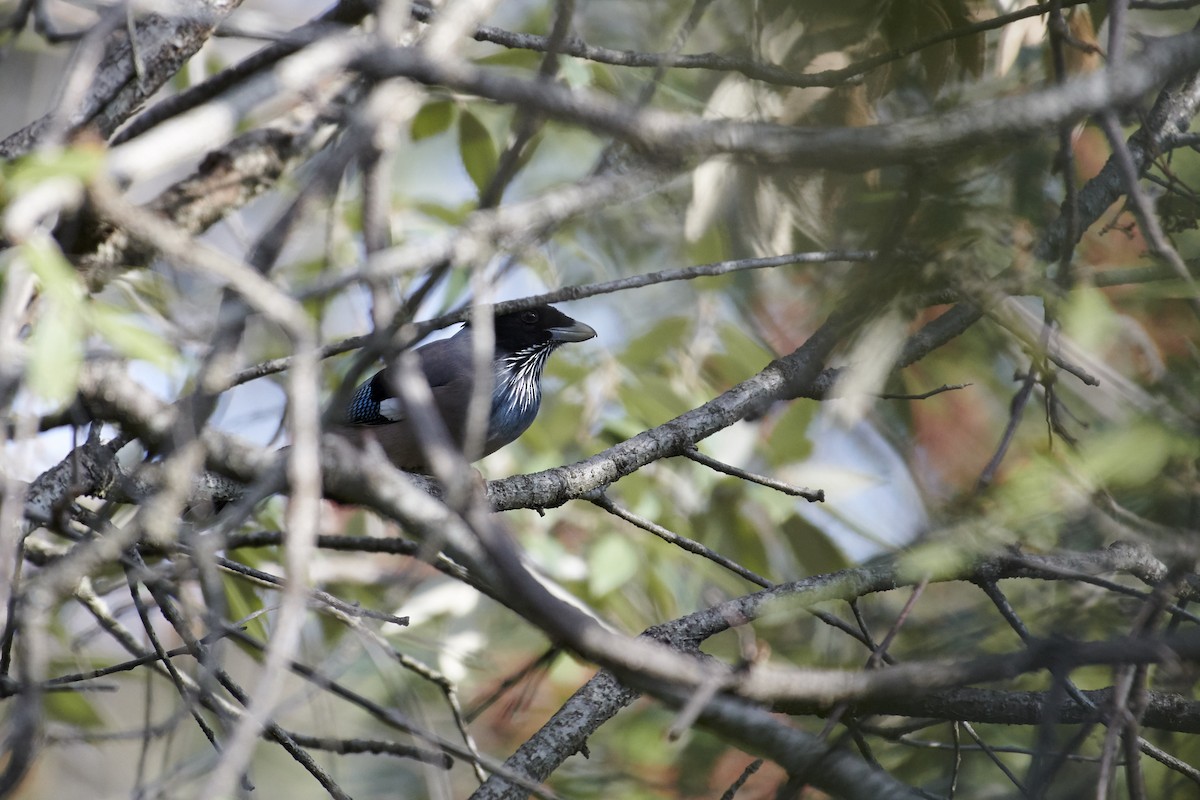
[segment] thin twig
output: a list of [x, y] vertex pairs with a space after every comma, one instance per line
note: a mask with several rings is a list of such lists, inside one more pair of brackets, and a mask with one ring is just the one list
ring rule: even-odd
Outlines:
[[694, 446], [682, 452], [682, 456], [718, 472], [735, 477], [776, 490], [787, 495], [800, 497], [811, 502], [824, 502], [825, 498], [824, 490], [814, 490], [798, 487], [772, 478], [747, 471], [724, 463], [702, 453]]
[[760, 576], [728, 558], [719, 554], [696, 541], [674, 533], [617, 505], [602, 491], [586, 498], [598, 507], [682, 549], [705, 558], [751, 582], [765, 588], [773, 586], [772, 582]]
[[896, 400], [924, 400], [942, 393], [964, 389], [973, 385], [970, 383], [964, 383], [960, 384], [946, 384], [923, 393], [915, 394], [906, 394], [886, 393], [878, 395], [881, 399]]

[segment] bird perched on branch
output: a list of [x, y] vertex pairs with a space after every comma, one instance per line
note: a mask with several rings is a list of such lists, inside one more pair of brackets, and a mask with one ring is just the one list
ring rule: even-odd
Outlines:
[[[550, 305], [494, 316], [494, 344], [491, 406], [481, 458], [514, 441], [531, 425], [541, 406], [540, 380], [548, 355], [564, 343], [585, 341], [597, 335], [591, 327], [567, 316]], [[375, 439], [395, 466], [408, 471], [427, 472], [428, 464], [404, 403], [395, 390], [399, 367], [388, 367], [358, 386], [346, 409], [340, 432], [358, 440]], [[471, 326], [469, 322], [453, 336], [424, 345], [415, 351], [432, 391], [434, 405], [456, 447], [463, 448], [474, 379]]]

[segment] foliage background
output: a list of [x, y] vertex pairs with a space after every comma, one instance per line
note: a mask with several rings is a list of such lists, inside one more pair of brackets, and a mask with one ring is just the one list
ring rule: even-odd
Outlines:
[[[305, 27], [320, 5], [208, 1], [158, 7], [9, 3], [0, 71], [4, 296], [0, 310], [0, 392], [7, 414], [0, 566], [7, 595], [0, 686], [6, 748], [0, 796], [521, 797], [531, 788], [560, 797], [1192, 797], [1199, 782], [1194, 619], [1197, 437], [1197, 138], [1185, 131], [1199, 101], [1195, 3], [775, 2], [562, 2], [339, 3], [333, 21]], [[379, 463], [316, 450], [316, 406], [474, 301], [518, 300], [563, 288], [563, 308], [601, 334], [552, 358], [539, 422], [517, 443], [481, 462], [497, 523], [452, 502], [430, 510]], [[708, 684], [625, 658], [628, 639], [588, 640], [555, 605], [532, 603], [496, 552], [493, 524], [512, 534], [529, 565], [626, 637], [778, 584], [785, 601], [703, 629]], [[581, 701], [588, 758], [541, 727], [591, 677]], [[518, 755], [506, 763], [531, 785], [480, 782], [528, 741], [554, 753], [536, 769]], [[684, 280], [652, 279], [611, 293], [582, 287], [693, 266]], [[600, 667], [647, 695], [608, 720], [602, 709], [625, 700]], [[185, 679], [152, 665], [158, 646], [171, 651]], [[752, 683], [777, 666], [788, 680], [775, 694]], [[754, 261], [794, 253], [814, 262], [760, 268]], [[462, 525], [483, 544], [481, 560], [450, 532]], [[238, 65], [265, 45], [276, 55], [253, 72]], [[273, 648], [276, 660], [230, 633], [230, 624]], [[728, 416], [706, 402], [749, 398]], [[796, 486], [824, 491], [823, 503], [796, 496]], [[466, 574], [434, 557], [444, 544]], [[783, 370], [782, 389], [755, 379]]]

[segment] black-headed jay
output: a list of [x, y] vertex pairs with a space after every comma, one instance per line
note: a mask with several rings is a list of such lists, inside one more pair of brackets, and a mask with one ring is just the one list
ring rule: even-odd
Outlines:
[[[549, 305], [495, 316], [492, 400], [482, 458], [515, 440], [531, 425], [541, 407], [541, 373], [550, 353], [564, 343], [585, 341], [597, 335], [591, 327], [571, 318]], [[357, 439], [371, 438], [378, 442], [389, 459], [402, 470], [421, 472], [428, 470], [427, 459], [405, 411], [405, 405], [394, 389], [398, 368], [388, 367], [358, 386], [345, 411], [341, 432]], [[453, 336], [424, 345], [415, 351], [432, 391], [434, 405], [455, 445], [462, 449], [474, 378], [471, 329], [469, 322]]]

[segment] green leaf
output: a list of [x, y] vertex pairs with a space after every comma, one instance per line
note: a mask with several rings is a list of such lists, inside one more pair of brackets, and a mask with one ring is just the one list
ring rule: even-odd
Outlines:
[[796, 515], [786, 520], [780, 528], [786, 539], [792, 546], [798, 560], [809, 574], [830, 573], [853, 566], [836, 542], [824, 531], [810, 524], [800, 516]]
[[1059, 316], [1064, 331], [1087, 350], [1098, 351], [1107, 348], [1120, 333], [1122, 323], [1113, 310], [1109, 300], [1103, 291], [1084, 287], [1074, 290], [1059, 309]]
[[[902, 47], [964, 26], [970, 19], [970, 10], [962, 0], [911, 0], [887, 4], [881, 19], [880, 31], [889, 47]], [[918, 56], [924, 68], [926, 83], [935, 92], [945, 83], [954, 66], [977, 76], [983, 68], [984, 40], [982, 35], [976, 34], [929, 46], [919, 51]]]
[[38, 238], [30, 241], [22, 246], [22, 253], [29, 267], [40, 281], [43, 294], [53, 298], [67, 301], [80, 302], [84, 294], [83, 287], [74, 270], [65, 258], [57, 245], [47, 238]]
[[96, 331], [119, 352], [126, 357], [143, 360], [164, 369], [171, 367], [176, 362], [176, 350], [167, 343], [162, 337], [151, 332], [139, 325], [126, 313], [110, 305], [102, 303], [94, 303], [91, 307], [91, 320]]
[[84, 290], [78, 277], [56, 246], [47, 240], [35, 239], [22, 246], [22, 252], [29, 267], [40, 280], [43, 306], [29, 340], [28, 385], [35, 394], [44, 399], [61, 403], [66, 402], [75, 391], [79, 369], [82, 362], [82, 343], [86, 308], [83, 302]]
[[109, 288], [119, 295], [126, 308], [150, 308], [161, 317], [170, 317], [180, 297], [174, 286], [165, 279], [163, 275], [147, 270], [132, 270], [115, 277], [109, 284]]
[[743, 330], [732, 325], [720, 325], [719, 332], [723, 352], [714, 353], [704, 364], [705, 376], [719, 386], [730, 386], [744, 379], [767, 363], [772, 359], [772, 353], [757, 340], [747, 335]]
[[64, 403], [69, 400], [76, 388], [79, 369], [82, 362], [81, 341], [82, 332], [79, 317], [70, 312], [50, 314], [50, 321], [41, 321], [35, 328], [29, 342], [28, 386], [37, 397], [57, 403]]
[[1087, 468], [1106, 489], [1115, 486], [1140, 486], [1158, 478], [1169, 458], [1180, 454], [1194, 459], [1197, 441], [1154, 424], [1145, 422], [1138, 424], [1130, 424], [1127, 428], [1108, 432], [1090, 439], [1083, 444], [1080, 453]]
[[429, 217], [443, 223], [456, 226], [462, 224], [468, 212], [474, 210], [474, 204], [455, 207], [449, 207], [437, 203], [421, 201], [414, 204], [414, 208]]
[[[723, 226], [715, 223], [706, 227], [700, 237], [693, 242], [688, 243], [686, 251], [690, 261], [697, 264], [706, 263], [715, 263], [729, 258], [731, 250]], [[705, 279], [701, 285], [704, 290], [721, 289], [731, 284], [735, 280], [734, 275], [728, 274], [723, 276]]]
[[679, 316], [670, 316], [662, 319], [647, 332], [629, 342], [622, 354], [621, 359], [622, 364], [636, 371], [642, 368], [656, 368], [664, 358], [668, 358], [671, 351], [682, 346], [684, 336], [691, 330], [693, 322], [689, 319]]
[[523, 170], [529, 163], [540, 147], [545, 140], [545, 129], [542, 127], [530, 137], [526, 144], [519, 154], [518, 159], [518, 170]]
[[[279, 495], [275, 495], [258, 506], [254, 515], [255, 522], [267, 530], [284, 530], [286, 526], [286, 504]], [[239, 553], [239, 560], [252, 566], [259, 566], [255, 561], [244, 558]], [[345, 535], [365, 535], [365, 531], [357, 530], [352, 532], [349, 528], [345, 531]]]
[[650, 425], [659, 424], [680, 415], [696, 405], [695, 398], [681, 396], [670, 378], [657, 374], [641, 373], [637, 379], [622, 386], [619, 397], [628, 417], [638, 425]]
[[455, 115], [455, 105], [449, 101], [441, 100], [428, 103], [419, 110], [412, 120], [410, 131], [411, 138], [415, 142], [444, 132], [452, 125]]
[[589, 589], [593, 597], [600, 598], [620, 587], [636, 575], [641, 559], [637, 549], [621, 534], [609, 534], [596, 543], [589, 555]]
[[933, 542], [913, 547], [900, 554], [899, 573], [905, 580], [916, 581], [926, 578], [935, 580], [940, 577], [958, 574], [977, 554], [972, 546], [974, 542], [966, 541], [961, 543]]
[[769, 420], [769, 431], [763, 452], [768, 462], [775, 467], [804, 460], [811, 453], [812, 445], [808, 432], [816, 411], [816, 403], [791, 403], [783, 413]]
[[537, 69], [543, 57], [541, 53], [532, 50], [507, 49], [473, 60], [476, 65], [516, 67], [531, 70]]
[[592, 82], [592, 75], [587, 63], [576, 57], [562, 56], [559, 61], [559, 68], [561, 77], [571, 89], [576, 90], [590, 87]]
[[591, 83], [595, 89], [603, 91], [607, 93], [614, 94], [618, 92], [620, 88], [620, 81], [614, 73], [613, 69], [608, 65], [597, 62], [590, 62], [591, 79]]
[[464, 167], [480, 193], [483, 193], [495, 173], [498, 162], [498, 151], [490, 133], [476, 115], [469, 111], [464, 110], [460, 115], [459, 126], [459, 147]]
[[82, 693], [63, 691], [54, 691], [45, 693], [44, 706], [45, 712], [48, 718], [74, 726], [86, 728], [100, 728], [104, 723], [103, 719]]
[[[269, 637], [262, 613], [263, 603], [257, 592], [242, 578], [232, 575], [225, 575], [222, 579], [225, 597], [230, 617], [244, 627], [247, 633], [263, 641]], [[261, 652], [253, 648], [242, 648], [256, 660], [261, 661], [263, 657]]]
[[458, 304], [465, 298], [470, 285], [471, 274], [469, 269], [454, 269], [449, 272], [444, 281], [443, 301], [438, 313], [446, 313]]
[[20, 192], [48, 179], [67, 177], [85, 181], [89, 180], [105, 165], [104, 151], [97, 147], [79, 146], [56, 151], [41, 151], [19, 160], [6, 172], [13, 191]]

